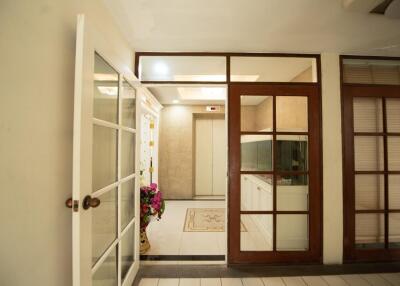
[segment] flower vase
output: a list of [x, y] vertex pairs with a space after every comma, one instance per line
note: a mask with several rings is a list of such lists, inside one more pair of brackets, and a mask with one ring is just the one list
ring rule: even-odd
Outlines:
[[145, 254], [150, 248], [151, 247], [146, 233], [146, 228], [140, 228], [140, 254]]

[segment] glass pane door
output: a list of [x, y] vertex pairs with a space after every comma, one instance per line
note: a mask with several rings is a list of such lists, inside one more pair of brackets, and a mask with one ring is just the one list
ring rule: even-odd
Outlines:
[[399, 260], [400, 236], [400, 135], [399, 129], [400, 99], [399, 87], [395, 86], [361, 86], [345, 85], [343, 91], [343, 118], [347, 120], [348, 124], [344, 124], [344, 185], [345, 227], [345, 261]]
[[92, 285], [123, 285], [126, 277], [132, 269], [135, 262], [135, 201], [136, 177], [135, 179], [136, 153], [136, 96], [135, 89], [96, 52], [94, 63], [94, 79], [93, 118], [92, 171], [92, 198], [97, 198], [101, 203], [91, 211], [92, 221]]
[[266, 263], [304, 261], [319, 261], [321, 249], [320, 244], [320, 225], [321, 221], [320, 208], [320, 144], [319, 98], [316, 86], [276, 85], [250, 85], [239, 84], [230, 86], [229, 103], [229, 123], [230, 209], [229, 222], [230, 232], [229, 263]]

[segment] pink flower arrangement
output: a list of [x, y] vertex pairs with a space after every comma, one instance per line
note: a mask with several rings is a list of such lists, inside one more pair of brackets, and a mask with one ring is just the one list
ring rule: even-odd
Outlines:
[[153, 183], [149, 186], [145, 186], [140, 188], [140, 225], [141, 229], [145, 229], [150, 222], [152, 217], [155, 216], [158, 221], [161, 217], [165, 209], [165, 203], [162, 197], [162, 193], [157, 189], [157, 184]]

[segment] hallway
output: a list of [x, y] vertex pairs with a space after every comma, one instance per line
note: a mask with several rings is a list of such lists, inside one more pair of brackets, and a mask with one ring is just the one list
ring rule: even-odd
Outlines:
[[189, 209], [225, 209], [225, 201], [221, 200], [167, 200], [165, 213], [160, 221], [155, 221], [149, 225], [147, 230], [148, 236], [151, 246], [150, 250], [145, 255], [225, 255], [226, 249], [226, 231], [191, 231], [185, 230], [186, 220], [189, 219], [187, 213]]

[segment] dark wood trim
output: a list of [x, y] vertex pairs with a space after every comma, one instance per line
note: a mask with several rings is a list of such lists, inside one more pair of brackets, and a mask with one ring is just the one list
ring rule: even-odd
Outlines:
[[143, 261], [225, 261], [225, 255], [140, 255], [140, 260]]
[[142, 84], [151, 84], [164, 85], [162, 84], [168, 85], [172, 85], [170, 84], [177, 85], [222, 85], [227, 84], [227, 81], [141, 81]]
[[[400, 85], [360, 84], [348, 84], [343, 82], [343, 59], [350, 59], [396, 60], [400, 60], [400, 58], [377, 57], [357, 56], [340, 56], [341, 86], [342, 120], [343, 176], [343, 194], [344, 252], [344, 262], [349, 263], [367, 261], [391, 261], [400, 260], [400, 249], [389, 249], [388, 230], [388, 217], [389, 213], [396, 213], [400, 210], [389, 209], [388, 184], [388, 178], [389, 174], [400, 174], [400, 171], [388, 171], [388, 165], [387, 142], [387, 136], [399, 136], [400, 133], [390, 133], [387, 131], [386, 116], [386, 98], [400, 98]], [[355, 217], [356, 213], [379, 213], [384, 215], [385, 219], [384, 248], [378, 249], [360, 249], [356, 247], [355, 238]], [[355, 175], [362, 175], [364, 174], [379, 174], [384, 176], [384, 209], [374, 210], [355, 210]], [[356, 171], [354, 160], [354, 136], [380, 136], [383, 138], [384, 150], [384, 169], [377, 171]], [[353, 115], [353, 97], [373, 97], [382, 98], [383, 132], [354, 132]]]
[[240, 214], [309, 214], [309, 211], [285, 211], [274, 210], [270, 211], [240, 211]]
[[222, 57], [226, 56], [235, 57], [291, 57], [312, 58], [317, 58], [321, 56], [318, 54], [311, 54], [289, 53], [246, 53], [224, 52], [136, 52], [135, 54], [139, 56], [196, 56], [209, 56]]
[[394, 132], [389, 132], [385, 131], [387, 132], [354, 132], [354, 136], [400, 136], [400, 133]]
[[341, 66], [343, 64], [343, 60], [348, 59], [357, 59], [374, 60], [400, 60], [400, 57], [381, 56], [372, 56], [364, 55], [366, 56], [358, 55], [354, 55], [348, 54], [346, 55], [340, 55], [340, 62]]
[[382, 175], [386, 174], [393, 175], [400, 174], [400, 171], [355, 171], [352, 173], [357, 174], [384, 174]]
[[[230, 84], [231, 57], [283, 57], [302, 58], [315, 58], [317, 63], [317, 79], [319, 86], [321, 79], [320, 58], [320, 54], [312, 54], [278, 53], [244, 53], [222, 52], [135, 52], [135, 63], [134, 72], [135, 76], [139, 79], [139, 64], [141, 56], [180, 56], [217, 57], [226, 57], [226, 81], [154, 81], [141, 81], [142, 84], [202, 84], [206, 85], [217, 84]], [[266, 84], [281, 84], [286, 85], [290, 84], [305, 85], [314, 85], [317, 83], [311, 82], [298, 82], [294, 83], [288, 82], [233, 82], [236, 84], [242, 84], [246, 85], [250, 83], [253, 84], [257, 84], [261, 85]]]
[[241, 135], [275, 135], [273, 134], [280, 135], [303, 135], [308, 136], [309, 134], [309, 132], [292, 132], [284, 131], [286, 132], [280, 131], [270, 131], [266, 132], [248, 131], [241, 131]]

